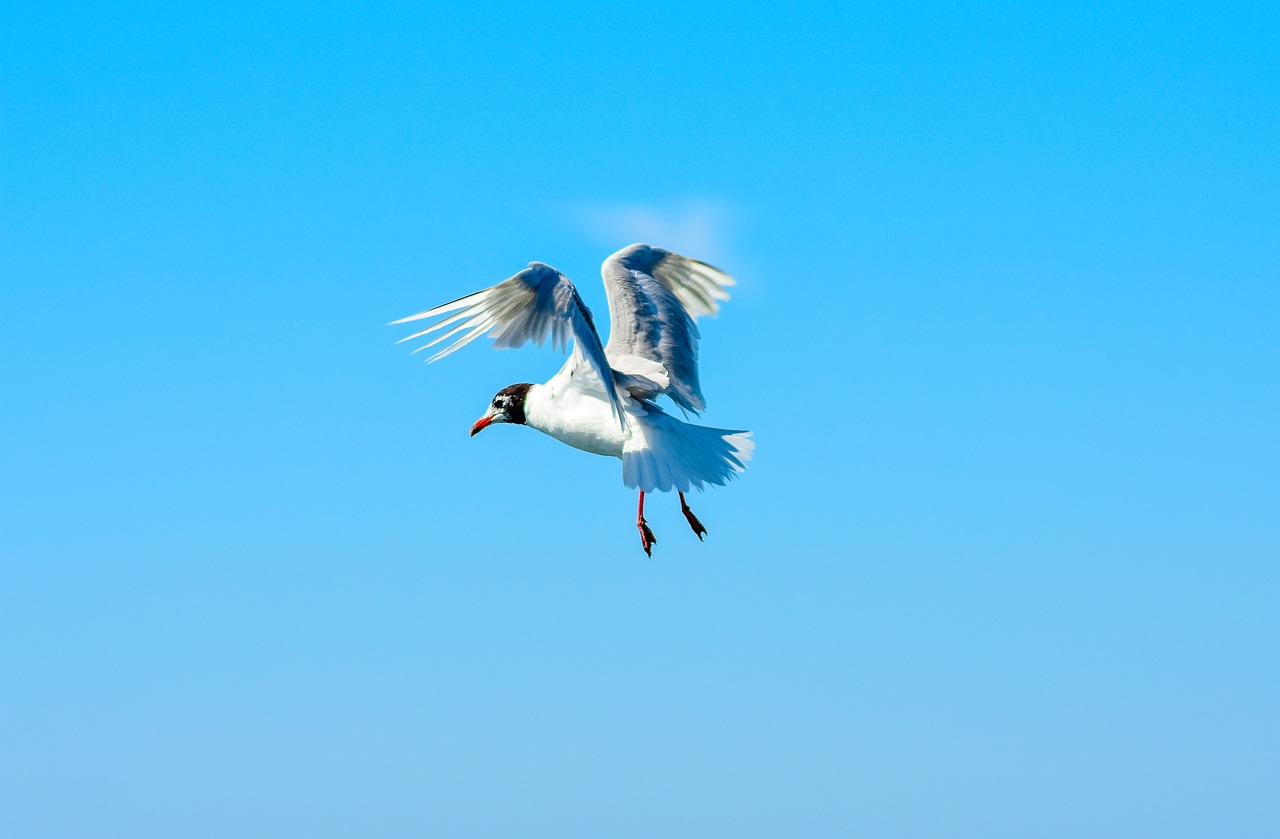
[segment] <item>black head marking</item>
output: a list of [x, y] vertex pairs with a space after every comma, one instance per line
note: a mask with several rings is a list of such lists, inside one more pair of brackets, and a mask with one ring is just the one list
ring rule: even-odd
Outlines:
[[492, 401], [492, 405], [499, 413], [504, 414], [508, 422], [514, 424], [525, 424], [525, 402], [532, 383], [517, 383], [504, 388], [495, 395]]

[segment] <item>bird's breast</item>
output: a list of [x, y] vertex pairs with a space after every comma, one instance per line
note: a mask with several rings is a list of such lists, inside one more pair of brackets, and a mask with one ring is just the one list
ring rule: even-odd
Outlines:
[[578, 449], [596, 454], [621, 458], [626, 439], [618, 422], [613, 416], [608, 402], [604, 398], [569, 387], [555, 387], [555, 381], [546, 385], [536, 385], [531, 388], [525, 403], [526, 425], [547, 434], [564, 443]]

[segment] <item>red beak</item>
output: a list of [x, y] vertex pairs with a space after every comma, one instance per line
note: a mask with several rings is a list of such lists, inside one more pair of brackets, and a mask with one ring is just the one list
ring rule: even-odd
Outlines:
[[473, 437], [478, 433], [485, 428], [492, 424], [493, 420], [493, 416], [485, 416], [476, 421], [472, 427], [469, 435]]

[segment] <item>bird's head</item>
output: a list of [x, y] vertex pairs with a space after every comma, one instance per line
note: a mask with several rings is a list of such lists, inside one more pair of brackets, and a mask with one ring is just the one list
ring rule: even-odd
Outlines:
[[494, 396], [486, 413], [470, 428], [472, 437], [491, 424], [500, 423], [525, 424], [525, 401], [532, 385], [528, 383], [517, 383], [504, 388]]

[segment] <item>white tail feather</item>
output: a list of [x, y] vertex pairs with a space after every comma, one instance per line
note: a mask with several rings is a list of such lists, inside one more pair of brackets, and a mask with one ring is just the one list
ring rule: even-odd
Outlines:
[[623, 479], [626, 486], [647, 492], [660, 491], [703, 489], [705, 484], [723, 485], [744, 470], [754, 448], [750, 432], [712, 428], [686, 423], [658, 410], [652, 410], [633, 424], [633, 435], [623, 449]]

